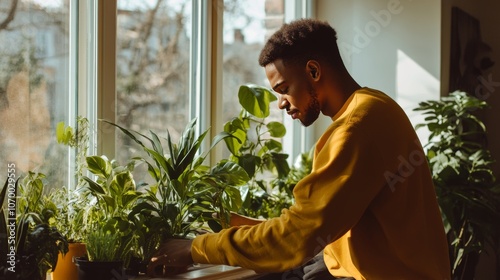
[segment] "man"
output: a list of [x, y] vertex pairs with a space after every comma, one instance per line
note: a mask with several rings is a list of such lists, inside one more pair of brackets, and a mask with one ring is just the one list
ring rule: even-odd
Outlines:
[[[250, 226], [231, 227], [218, 233], [201, 235], [190, 241], [175, 241], [163, 247], [151, 265], [186, 265], [194, 262], [235, 265], [263, 272], [283, 272], [282, 279], [292, 274], [309, 279], [334, 279], [338, 277], [351, 277], [357, 279], [451, 279], [447, 243], [428, 165], [416, 134], [404, 111], [390, 98], [382, 92], [361, 86], [350, 76], [341, 59], [336, 42], [336, 32], [328, 23], [310, 19], [303, 19], [286, 24], [269, 39], [261, 52], [259, 60], [273, 89], [279, 95], [278, 106], [306, 126], [312, 124], [321, 113], [332, 118], [332, 123], [316, 143], [313, 171], [296, 185], [294, 191], [295, 203], [279, 217]], [[315, 274], [326, 270], [326, 275], [314, 278]]]

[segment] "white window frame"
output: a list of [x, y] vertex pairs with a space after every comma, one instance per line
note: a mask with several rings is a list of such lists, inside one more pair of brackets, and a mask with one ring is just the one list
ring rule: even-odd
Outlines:
[[[79, 0], [78, 5], [79, 26], [78, 31], [78, 47], [80, 51], [78, 55], [78, 114], [88, 118], [92, 127], [97, 127], [97, 133], [91, 139], [91, 145], [90, 154], [102, 154], [114, 159], [115, 153], [115, 129], [98, 122], [98, 119], [105, 119], [114, 123], [115, 119], [116, 90], [115, 86], [116, 74], [116, 16], [117, 0]], [[189, 89], [190, 100], [189, 113], [190, 118], [198, 118], [199, 133], [210, 128], [210, 138], [223, 129], [222, 117], [218, 113], [222, 108], [222, 54], [223, 40], [222, 36], [223, 8], [223, 0], [192, 0], [192, 28]], [[310, 149], [314, 143], [312, 137], [313, 133], [306, 133], [306, 129], [296, 122], [292, 122], [289, 118], [284, 117], [284, 123], [288, 130], [287, 134], [284, 139], [284, 150], [290, 154], [290, 164], [301, 153]], [[303, 17], [312, 17], [316, 0], [284, 0], [286, 22]], [[221, 158], [222, 150], [215, 150], [210, 161], [214, 162]], [[206, 150], [210, 141], [204, 141]]]
[[[308, 128], [304, 127], [300, 122], [294, 121], [283, 112], [283, 123], [287, 129], [287, 133], [283, 139], [283, 149], [290, 155], [288, 159], [289, 164], [293, 164], [296, 158], [302, 153], [309, 151], [315, 144], [314, 133], [310, 132], [314, 129], [314, 125]], [[285, 22], [288, 23], [293, 20], [300, 18], [311, 18], [315, 16], [315, 9], [316, 1], [310, 0], [284, 0], [285, 16]]]

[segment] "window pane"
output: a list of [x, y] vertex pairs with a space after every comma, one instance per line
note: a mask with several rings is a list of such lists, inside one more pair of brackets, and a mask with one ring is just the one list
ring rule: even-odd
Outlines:
[[[224, 47], [223, 51], [224, 55], [223, 72], [223, 121], [226, 122], [237, 116], [241, 109], [238, 99], [238, 90], [240, 85], [250, 83], [269, 87], [268, 81], [265, 75], [264, 69], [258, 64], [258, 57], [266, 39], [283, 24], [284, 12], [283, 7], [283, 0], [224, 0], [225, 8], [223, 25], [224, 33]], [[281, 122], [283, 118], [282, 112], [277, 107], [277, 102], [271, 103], [271, 115], [267, 120]]]
[[[146, 1], [118, 0], [117, 29], [117, 90], [116, 119], [117, 123], [125, 127], [149, 135], [149, 129], [165, 138], [168, 130], [173, 140], [177, 141], [189, 119], [189, 65], [191, 0]], [[136, 154], [139, 148], [131, 143], [130, 139], [121, 132], [117, 132], [116, 157], [122, 165], [132, 154]]]
[[73, 104], [69, 104], [70, 97], [69, 86], [69, 32], [70, 28], [69, 15], [69, 1], [32, 1], [1, 0], [0, 5], [0, 41], [4, 43], [0, 45], [0, 177], [4, 183], [8, 163], [15, 163], [17, 176], [29, 170], [45, 173], [49, 184], [57, 186], [67, 185], [68, 159], [68, 149], [55, 141], [55, 128], [57, 123], [61, 121], [68, 123], [70, 110]]

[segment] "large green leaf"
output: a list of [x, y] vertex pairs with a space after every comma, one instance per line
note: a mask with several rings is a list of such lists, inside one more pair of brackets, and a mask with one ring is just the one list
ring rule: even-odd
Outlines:
[[251, 114], [259, 118], [265, 118], [269, 116], [270, 110], [269, 106], [271, 102], [277, 100], [276, 96], [270, 91], [266, 88], [251, 84], [240, 86], [238, 94], [240, 105], [247, 111]]
[[131, 173], [129, 172], [121, 172], [123, 173], [116, 174], [113, 178], [111, 185], [112, 187], [116, 187], [117, 193], [121, 193], [120, 194], [124, 193], [129, 190], [135, 190], [135, 181], [134, 181]]
[[243, 202], [242, 201], [240, 191], [236, 188], [229, 186], [227, 188], [226, 186], [224, 193], [222, 197], [223, 204], [227, 210], [236, 212], [241, 206]]
[[246, 171], [240, 166], [234, 162], [230, 161], [220, 161], [211, 171], [211, 175], [216, 177], [223, 181], [227, 185], [239, 186], [247, 183], [250, 179]]
[[289, 173], [290, 172], [290, 168], [287, 160], [288, 156], [288, 154], [280, 153], [274, 153], [273, 151], [272, 156], [272, 160], [278, 173], [278, 178], [282, 178], [286, 177]]
[[271, 136], [274, 137], [280, 138], [282, 137], [286, 134], [286, 130], [285, 126], [282, 123], [278, 122], [270, 122], [266, 125]]
[[242, 120], [234, 117], [231, 121], [225, 123], [224, 127], [224, 131], [231, 134], [233, 137], [224, 139], [227, 147], [231, 153], [236, 156], [240, 155], [240, 150], [244, 143], [247, 137], [246, 129]]
[[112, 169], [111, 163], [109, 161], [105, 156], [100, 157], [98, 156], [90, 156], [86, 158], [87, 166], [90, 172], [104, 179], [107, 179], [111, 175]]
[[260, 166], [261, 158], [250, 154], [245, 154], [238, 158], [238, 164], [244, 168], [247, 173], [250, 177], [254, 177], [256, 170], [256, 166]]

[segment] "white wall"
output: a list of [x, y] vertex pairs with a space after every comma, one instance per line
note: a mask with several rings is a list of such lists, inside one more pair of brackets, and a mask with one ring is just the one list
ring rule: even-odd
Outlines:
[[[421, 118], [411, 110], [417, 106], [419, 101], [439, 98], [440, 92], [441, 36], [441, 1], [431, 0], [414, 1], [410, 0], [318, 0], [316, 14], [319, 19], [326, 20], [337, 30], [339, 47], [347, 68], [360, 85], [375, 88], [385, 92], [396, 100], [405, 110], [414, 124], [420, 122]], [[316, 139], [320, 136], [324, 129], [331, 121], [323, 117], [315, 128]], [[426, 139], [427, 135], [425, 131], [418, 131], [422, 141]]]

